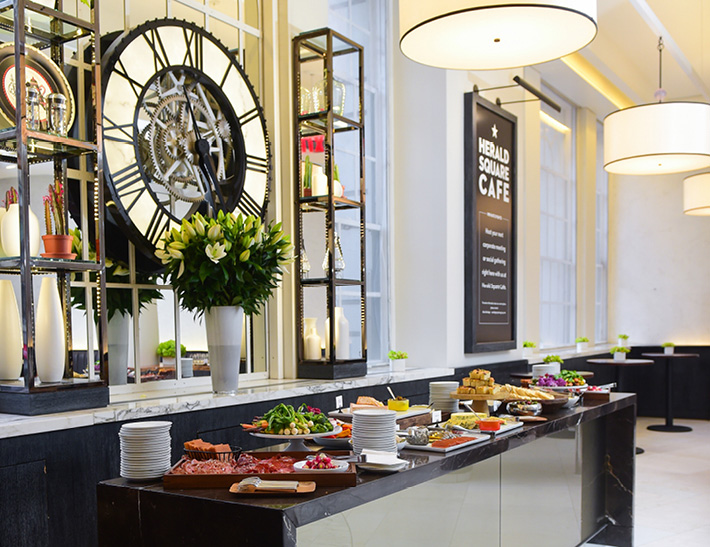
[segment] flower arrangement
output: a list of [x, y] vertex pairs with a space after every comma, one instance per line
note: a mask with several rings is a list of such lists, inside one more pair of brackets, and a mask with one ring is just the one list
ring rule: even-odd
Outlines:
[[17, 204], [19, 201], [17, 190], [11, 186], [9, 190], [8, 189], [6, 193], [5, 206], [8, 210], [11, 204]]
[[589, 341], [588, 337], [579, 337], [575, 339], [575, 343], [584, 343], [589, 342]]
[[611, 354], [618, 353], [629, 353], [630, 349], [626, 347], [620, 346], [614, 346], [610, 351]]
[[525, 340], [527, 341], [523, 341], [523, 348], [536, 348], [536, 344], [534, 342]]
[[558, 355], [547, 355], [543, 360], [544, 363], [550, 363], [555, 362], [564, 363], [563, 359]]
[[[106, 289], [106, 303], [107, 317], [109, 322], [117, 312], [122, 315], [132, 315], [133, 309], [131, 291], [126, 289]], [[106, 257], [105, 262], [107, 283], [125, 283], [130, 273], [128, 266], [125, 262]], [[139, 308], [143, 309], [147, 304], [164, 297], [158, 289], [138, 289]], [[75, 287], [71, 289], [71, 302], [73, 307], [82, 310], [86, 310], [85, 292], [84, 288]], [[73, 236], [72, 251], [81, 257], [83, 252], [82, 235], [79, 229], [69, 229], [69, 235]], [[155, 285], [157, 280], [157, 275], [136, 272], [136, 283], [144, 285]], [[89, 244], [88, 260], [93, 261], [97, 260], [94, 246]], [[94, 309], [96, 313], [96, 304], [94, 300]]]
[[666, 342], [661, 344], [661, 347], [665, 348], [668, 347], [675, 347], [675, 344], [672, 342]]
[[[159, 344], [156, 351], [158, 356], [163, 357], [176, 357], [176, 344], [175, 340], [168, 340]], [[181, 351], [181, 355], [184, 357], [187, 350], [185, 346], [182, 344], [180, 345]]]
[[216, 218], [207, 219], [197, 212], [190, 220], [184, 219], [179, 230], [175, 228], [163, 235], [155, 253], [165, 266], [171, 284], [184, 308], [199, 315], [215, 306], [241, 306], [246, 314], [258, 314], [260, 306], [270, 297], [279, 282], [284, 270], [284, 266], [293, 260], [291, 239], [281, 229], [281, 223], [264, 225], [260, 218], [250, 215], [245, 217], [241, 214], [225, 213], [220, 210]]
[[[45, 225], [47, 235], [67, 235], [65, 219], [65, 212], [64, 189], [61, 181], [57, 181], [53, 184], [50, 184], [48, 188], [48, 195], [43, 196], [44, 207]], [[52, 218], [54, 221], [54, 232], [52, 229]]]
[[388, 358], [391, 359], [396, 360], [401, 359], [405, 359], [409, 358], [407, 352], [400, 351], [390, 350], [388, 354]]

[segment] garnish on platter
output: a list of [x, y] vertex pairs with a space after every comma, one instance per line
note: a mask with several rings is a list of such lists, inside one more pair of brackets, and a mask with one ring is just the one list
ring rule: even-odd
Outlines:
[[579, 387], [587, 385], [585, 379], [575, 371], [569, 370], [562, 370], [558, 375], [545, 374], [537, 379], [533, 379], [532, 384], [539, 387]]
[[241, 424], [245, 431], [252, 433], [263, 433], [271, 435], [279, 435], [290, 436], [327, 433], [335, 428], [328, 418], [319, 409], [303, 404], [296, 411], [293, 406], [281, 403], [265, 413], [263, 417], [256, 417], [251, 424]]

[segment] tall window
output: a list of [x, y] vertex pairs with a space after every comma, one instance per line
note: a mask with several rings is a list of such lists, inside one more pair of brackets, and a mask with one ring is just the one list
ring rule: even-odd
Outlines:
[[[364, 65], [365, 178], [366, 182], [366, 243], [367, 333], [368, 360], [371, 364], [386, 360], [389, 336], [388, 327], [388, 289], [387, 160], [387, 84], [388, 2], [380, 0], [329, 0], [329, 27], [363, 46], [365, 54]], [[357, 223], [354, 219], [352, 223], [341, 222], [337, 229], [344, 244], [356, 245], [360, 236]], [[359, 306], [359, 295], [355, 290], [349, 300], [345, 294], [342, 306]], [[336, 157], [343, 158], [352, 153], [353, 149], [338, 149], [336, 140]]]
[[596, 226], [595, 293], [595, 343], [601, 343], [608, 341], [608, 211], [608, 175], [603, 166], [603, 124], [598, 121], [597, 126], [596, 193]]
[[563, 109], [558, 113], [543, 103], [541, 107], [540, 146], [541, 153], [540, 194], [541, 210], [540, 219], [541, 241], [540, 298], [540, 347], [552, 347], [573, 344], [575, 335], [576, 281], [576, 200], [574, 154], [574, 107], [568, 102], [551, 90], [543, 87], [544, 92], [552, 97]]

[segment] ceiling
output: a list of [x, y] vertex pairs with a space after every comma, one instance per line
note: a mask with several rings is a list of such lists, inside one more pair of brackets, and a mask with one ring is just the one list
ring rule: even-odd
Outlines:
[[[663, 87], [667, 93], [666, 100], [694, 100], [710, 102], [710, 0], [598, 0], [598, 34], [592, 43], [578, 52], [637, 105], [654, 101], [654, 93], [658, 87], [659, 70], [658, 37], [662, 34], [665, 45], [663, 52]], [[619, 109], [586, 84], [560, 60], [537, 65], [545, 81], [569, 97], [593, 109], [600, 117]]]

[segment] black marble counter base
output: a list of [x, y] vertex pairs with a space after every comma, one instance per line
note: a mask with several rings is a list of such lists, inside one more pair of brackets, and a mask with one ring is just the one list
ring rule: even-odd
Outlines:
[[258, 497], [240, 498], [223, 489], [165, 491], [160, 483], [131, 483], [122, 479], [103, 481], [98, 487], [99, 540], [101, 545], [127, 545], [183, 544], [205, 540], [236, 543], [244, 545], [296, 545], [296, 528], [438, 477], [498, 455], [541, 438], [589, 422], [598, 421], [596, 442], [585, 443], [585, 451], [597, 451], [599, 476], [589, 477], [589, 487], [602, 488], [595, 507], [585, 508], [594, 517], [595, 531], [604, 529], [604, 541], [609, 545], [632, 546], [635, 425], [635, 394], [612, 394], [611, 401], [561, 411], [544, 423], [526, 425], [520, 432], [444, 455], [410, 450], [402, 450], [401, 457], [410, 461], [410, 468], [391, 475], [359, 473], [357, 487], [318, 488], [313, 494], [296, 497]]

